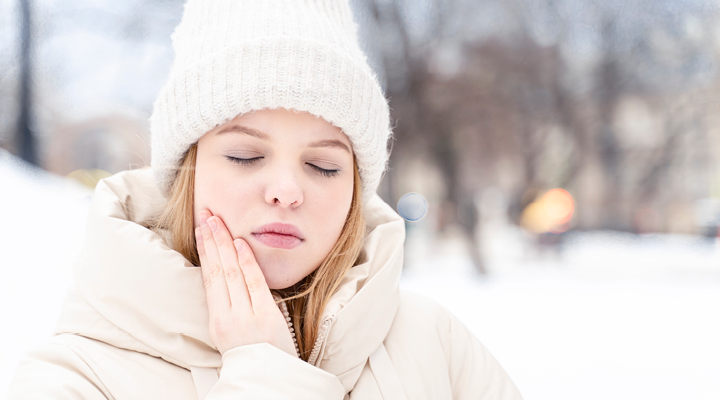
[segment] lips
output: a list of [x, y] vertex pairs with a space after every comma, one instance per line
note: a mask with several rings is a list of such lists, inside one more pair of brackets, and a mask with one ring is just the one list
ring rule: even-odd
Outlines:
[[304, 237], [298, 228], [291, 224], [275, 223], [262, 226], [250, 235], [259, 242], [270, 247], [284, 249], [291, 249], [297, 247], [304, 241]]

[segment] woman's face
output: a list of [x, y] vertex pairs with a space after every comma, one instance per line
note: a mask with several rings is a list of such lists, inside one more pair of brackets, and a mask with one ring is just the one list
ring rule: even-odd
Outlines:
[[206, 209], [223, 220], [234, 239], [242, 238], [249, 244], [271, 289], [282, 289], [295, 284], [315, 270], [330, 251], [339, 237], [349, 210], [353, 194], [354, 165], [351, 143], [342, 131], [323, 119], [307, 113], [281, 109], [258, 111], [240, 116], [210, 131], [198, 141], [195, 177], [194, 210], [195, 227], [199, 226], [199, 212]]

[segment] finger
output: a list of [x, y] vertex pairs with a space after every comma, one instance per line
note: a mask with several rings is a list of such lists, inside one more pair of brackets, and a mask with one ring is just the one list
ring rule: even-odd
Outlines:
[[[200, 266], [207, 265], [206, 253], [204, 248], [204, 244], [202, 236], [202, 232], [200, 227], [196, 227], [195, 230], [196, 246], [198, 253], [200, 261]], [[205, 274], [205, 269], [201, 268], [202, 273]]]
[[256, 260], [252, 251], [247, 242], [242, 239], [236, 239], [234, 242], [238, 256], [239, 264], [244, 276], [247, 289], [252, 305], [252, 310], [256, 315], [271, 307], [277, 309], [276, 305], [263, 274]]
[[250, 305], [250, 299], [243, 274], [240, 268], [238, 260], [238, 254], [235, 248], [231, 234], [222, 220], [218, 216], [214, 216], [208, 219], [208, 224], [213, 233], [214, 241], [217, 247], [229, 293], [230, 305], [233, 309], [242, 312], [251, 312]]
[[[201, 262], [201, 266], [203, 275], [203, 281], [205, 286], [209, 312], [211, 316], [222, 314], [230, 309], [230, 302], [221, 262], [215, 242], [210, 228], [207, 223], [207, 217], [210, 212], [203, 211], [201, 214], [201, 222], [202, 224], [200, 228], [205, 255], [205, 263]], [[203, 213], [206, 213], [203, 217]]]

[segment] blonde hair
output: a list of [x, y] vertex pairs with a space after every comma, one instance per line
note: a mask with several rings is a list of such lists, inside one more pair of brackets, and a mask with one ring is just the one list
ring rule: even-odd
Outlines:
[[[292, 317], [301, 357], [307, 361], [316, 342], [323, 312], [328, 302], [337, 289], [341, 281], [348, 271], [359, 261], [366, 229], [362, 208], [362, 188], [357, 163], [354, 161], [354, 180], [352, 201], [341, 234], [332, 249], [316, 270], [292, 287], [275, 291], [286, 303]], [[194, 234], [193, 208], [195, 169], [197, 154], [197, 145], [193, 144], [184, 156], [173, 183], [166, 206], [155, 227], [166, 230], [170, 233], [171, 246], [194, 265], [200, 265]]]

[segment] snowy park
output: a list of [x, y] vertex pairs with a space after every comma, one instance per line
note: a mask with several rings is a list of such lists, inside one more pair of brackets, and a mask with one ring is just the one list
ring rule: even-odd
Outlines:
[[[720, 55], [720, 2], [707, 0], [545, 1], [451, 0], [349, 0], [360, 44], [389, 108], [389, 159], [376, 192], [405, 218], [406, 235], [400, 288], [435, 300], [456, 315], [497, 359], [526, 400], [720, 400]], [[17, 0], [0, 2], [0, 246], [4, 275], [0, 281], [0, 310], [4, 323], [0, 339], [0, 399], [5, 397], [23, 353], [52, 335], [67, 291], [73, 284], [73, 264], [83, 245], [87, 215], [97, 178], [150, 165], [153, 135], [149, 119], [176, 57], [170, 36], [181, 19], [185, 1]], [[335, 102], [335, 97], [319, 93], [316, 98]]]
[[[689, 236], [656, 235], [643, 237], [613, 232], [575, 233], [560, 250], [534, 249], [521, 229], [499, 222], [485, 227], [494, 238], [485, 244], [489, 274], [478, 275], [453, 234], [436, 239], [423, 232], [420, 225], [409, 225], [406, 246], [406, 270], [400, 282], [401, 288], [433, 298], [458, 316], [501, 363], [527, 400], [559, 399], [720, 399], [720, 248], [714, 239]], [[51, 335], [67, 287], [72, 284], [72, 263], [82, 244], [85, 216], [93, 192], [74, 181], [31, 167], [8, 153], [0, 151], [0, 183], [7, 189], [1, 199], [4, 278], [0, 280], [4, 323], [0, 351], [0, 393], [6, 393], [20, 357], [28, 349]]]

